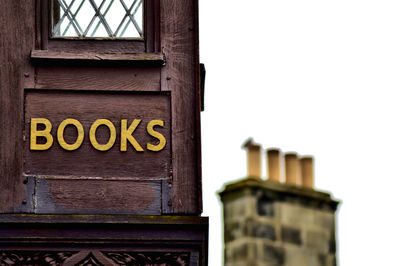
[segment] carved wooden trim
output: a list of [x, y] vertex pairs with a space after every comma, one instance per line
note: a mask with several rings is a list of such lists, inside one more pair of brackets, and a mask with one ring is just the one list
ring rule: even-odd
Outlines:
[[62, 265], [65, 260], [66, 260], [78, 252], [79, 251], [49, 251], [51, 252], [43, 251], [0, 251], [0, 265]]
[[190, 261], [190, 253], [172, 252], [138, 252], [104, 251], [43, 251], [14, 250], [10, 251], [0, 251], [0, 265], [84, 265], [141, 265], [164, 266], [180, 266], [189, 265]]
[[189, 265], [189, 257], [190, 259], [189, 253], [165, 253], [153, 252], [149, 253], [131, 252], [102, 252], [105, 256], [109, 258], [119, 265], [149, 265], [147, 264], [154, 265], [169, 265], [178, 266]]

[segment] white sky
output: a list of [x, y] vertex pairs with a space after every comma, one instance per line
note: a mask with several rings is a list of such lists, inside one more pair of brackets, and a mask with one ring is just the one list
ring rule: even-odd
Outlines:
[[241, 146], [250, 135], [265, 148], [278, 147], [284, 152], [294, 151], [302, 155], [313, 155], [315, 159], [316, 189], [330, 191], [336, 199], [343, 200], [337, 215], [338, 261], [340, 266], [398, 265], [398, 240], [400, 233], [399, 197], [398, 193], [400, 181], [400, 106], [398, 93], [400, 86], [400, 1], [376, 0], [314, 0], [246, 0], [200, 0], [200, 60], [207, 66], [205, 110], [202, 114], [203, 180], [204, 215], [210, 217], [209, 261], [211, 266], [222, 264], [222, 234], [221, 205], [216, 194], [226, 183], [246, 176], [246, 158]]

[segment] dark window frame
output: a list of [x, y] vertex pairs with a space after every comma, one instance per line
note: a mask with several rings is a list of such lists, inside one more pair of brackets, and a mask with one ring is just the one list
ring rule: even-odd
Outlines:
[[143, 0], [143, 28], [144, 34], [143, 38], [81, 38], [59, 37], [51, 37], [51, 7], [50, 0], [38, 0], [39, 12], [37, 15], [40, 21], [37, 31], [41, 33], [37, 36], [38, 40], [38, 48], [43, 50], [64, 51], [81, 53], [82, 52], [105, 52], [128, 53], [149, 53], [160, 52], [159, 36], [160, 20], [159, 0]]

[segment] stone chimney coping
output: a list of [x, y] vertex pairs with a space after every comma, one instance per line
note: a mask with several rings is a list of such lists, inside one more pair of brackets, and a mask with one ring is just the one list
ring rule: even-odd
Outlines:
[[258, 178], [250, 178], [252, 177], [240, 180], [236, 182], [227, 184], [223, 190], [218, 193], [223, 202], [225, 198], [229, 198], [229, 194], [237, 194], [238, 192], [250, 189], [256, 189], [263, 191], [267, 191], [273, 196], [278, 198], [287, 197], [297, 198], [303, 200], [301, 201], [307, 200], [329, 205], [333, 210], [336, 210], [338, 205], [339, 205], [340, 201], [332, 198], [330, 193], [316, 190], [309, 188], [294, 185], [290, 185], [273, 181], [267, 180], [262, 180]]

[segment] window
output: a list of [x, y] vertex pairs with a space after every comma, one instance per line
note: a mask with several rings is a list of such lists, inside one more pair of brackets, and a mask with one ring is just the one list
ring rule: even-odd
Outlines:
[[51, 0], [51, 37], [92, 38], [143, 38], [143, 0]]
[[37, 0], [40, 6], [37, 10], [41, 11], [39, 17], [41, 22], [38, 30], [41, 34], [38, 40], [38, 49], [52, 51], [65, 51], [79, 53], [85, 52], [106, 53], [156, 53], [160, 51], [159, 40], [159, 0]]

